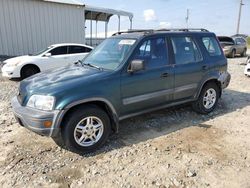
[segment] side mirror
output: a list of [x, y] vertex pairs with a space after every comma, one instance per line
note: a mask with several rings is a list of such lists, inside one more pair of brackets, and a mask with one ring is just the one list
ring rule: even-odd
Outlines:
[[128, 72], [130, 73], [137, 72], [143, 70], [144, 70], [144, 61], [142, 60], [133, 60], [130, 65]]
[[43, 56], [46, 57], [51, 57], [53, 55], [51, 53], [47, 53]]

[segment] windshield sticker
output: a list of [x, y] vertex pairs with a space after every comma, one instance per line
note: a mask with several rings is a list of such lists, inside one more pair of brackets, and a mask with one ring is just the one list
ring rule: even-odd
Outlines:
[[133, 45], [135, 42], [135, 40], [121, 40], [119, 43], [119, 45]]

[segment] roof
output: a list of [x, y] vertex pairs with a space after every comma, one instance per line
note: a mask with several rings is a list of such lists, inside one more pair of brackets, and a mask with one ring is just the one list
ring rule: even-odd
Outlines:
[[97, 7], [86, 5], [84, 4], [83, 0], [42, 0], [44, 1], [58, 3], [73, 5], [84, 6], [85, 12], [85, 18], [89, 20], [106, 21], [108, 21], [109, 20], [111, 16], [115, 15], [122, 16], [126, 16], [130, 18], [131, 19], [133, 18], [133, 14], [132, 13], [120, 10], [111, 9], [107, 8]]
[[83, 44], [75, 43], [57, 43], [59, 44], [55, 44], [49, 45], [54, 47], [67, 46], [81, 46], [91, 48], [93, 49], [93, 47]]
[[[104, 21], [108, 21], [111, 16], [115, 15], [122, 16], [126, 16], [130, 18], [131, 20], [133, 17], [133, 13], [128, 12], [120, 10], [111, 9], [107, 8], [97, 7], [86, 5], [85, 6], [85, 18], [91, 20], [91, 19], [93, 20]], [[92, 16], [91, 14], [92, 12]]]
[[75, 5], [79, 5], [84, 6], [84, 4], [82, 0], [42, 0], [44, 1], [57, 3], [68, 4]]
[[165, 34], [180, 34], [187, 33], [191, 35], [199, 35], [204, 36], [204, 34], [207, 36], [215, 35], [214, 33], [207, 31], [209, 30], [203, 29], [195, 29], [191, 28], [193, 29], [165, 29], [155, 30], [151, 29], [141, 30], [142, 29], [138, 30], [135, 29], [126, 31], [118, 32], [113, 34], [112, 37], [123, 38], [140, 38], [144, 36], [158, 35]]

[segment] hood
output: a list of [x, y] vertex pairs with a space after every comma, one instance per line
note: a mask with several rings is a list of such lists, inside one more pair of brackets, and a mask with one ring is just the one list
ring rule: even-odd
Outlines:
[[69, 66], [54, 70], [43, 72], [28, 78], [24, 80], [20, 83], [20, 92], [22, 96], [27, 95], [38, 94], [53, 95], [62, 92], [66, 90], [70, 90], [78, 87], [84, 83], [86, 83], [89, 81], [93, 82], [96, 80], [102, 79], [105, 75], [109, 73], [109, 71], [105, 71], [93, 68], [73, 65], [74, 66]]
[[26, 62], [26, 61], [30, 60], [30, 56], [26, 55], [25, 56], [21, 56], [13, 58], [8, 59], [4, 61], [5, 64], [12, 65], [16, 65], [20, 63]]

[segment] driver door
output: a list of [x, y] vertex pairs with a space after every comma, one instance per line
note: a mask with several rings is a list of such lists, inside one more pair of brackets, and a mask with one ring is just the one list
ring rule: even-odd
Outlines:
[[137, 47], [130, 61], [135, 60], [143, 60], [145, 64], [145, 70], [139, 71], [140, 72], [129, 73], [126, 69], [122, 74], [121, 79], [122, 111], [121, 109], [122, 116], [125, 115], [135, 113], [151, 108], [157, 107], [165, 104], [169, 102], [173, 97], [174, 75], [173, 67], [170, 64], [168, 56], [167, 43], [165, 37], [158, 37], [156, 38], [152, 38], [145, 40]]
[[57, 47], [48, 52], [49, 53], [51, 53], [51, 56], [47, 57], [43, 57], [43, 65], [47, 70], [50, 69], [58, 68], [66, 66], [70, 63], [70, 58], [68, 54], [68, 46], [60, 46], [62, 47]]

